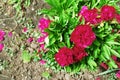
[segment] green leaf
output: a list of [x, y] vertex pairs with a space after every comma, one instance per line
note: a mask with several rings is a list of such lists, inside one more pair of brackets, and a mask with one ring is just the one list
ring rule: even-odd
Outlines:
[[37, 13], [38, 15], [45, 14], [49, 16], [55, 16], [56, 15], [56, 11], [53, 9], [47, 10], [49, 9], [41, 9], [43, 10], [38, 10]]
[[108, 41], [105, 43], [112, 45], [120, 45], [120, 43], [112, 41]]
[[8, 0], [8, 3], [11, 4], [18, 3], [18, 1], [20, 2], [20, 0], [13, 0]]
[[99, 41], [97, 40], [95, 40], [93, 44], [97, 45], [95, 46], [100, 46], [101, 45]]
[[66, 66], [65, 68], [66, 72], [71, 72], [72, 71], [70, 66]]
[[59, 44], [58, 42], [58, 45], [60, 48], [66, 46], [64, 42], [60, 42]]
[[74, 74], [80, 71], [81, 68], [80, 68], [79, 64], [73, 64], [73, 69], [72, 74]]
[[106, 45], [105, 44], [102, 48], [104, 57], [106, 57], [108, 60], [111, 59], [110, 56], [110, 52]]
[[88, 63], [92, 68], [92, 66], [96, 67], [97, 65], [95, 61], [91, 59], [90, 60], [89, 58]]
[[15, 4], [13, 7], [15, 8], [18, 13], [21, 9], [21, 5], [19, 4]]
[[100, 2], [100, 0], [97, 0], [97, 2], [94, 0], [92, 0], [93, 4], [92, 5], [92, 9], [96, 7]]
[[27, 52], [26, 50], [22, 52], [22, 59], [24, 63], [26, 63], [30, 62], [31, 58], [31, 56], [28, 51]]
[[25, 5], [27, 7], [31, 4], [30, 0], [25, 0], [24, 6]]
[[86, 64], [82, 63], [80, 66], [81, 69], [86, 69]]
[[68, 48], [70, 48], [71, 44], [70, 46], [70, 37], [68, 33], [65, 33], [64, 36], [65, 41], [64, 39], [65, 43], [66, 42]]
[[115, 55], [120, 58], [120, 53], [119, 53], [114, 50], [110, 48], [109, 48], [112, 54]]
[[102, 39], [107, 35], [104, 34], [96, 34], [96, 36]]
[[110, 68], [118, 68], [118, 67], [112, 59], [108, 64]]
[[63, 10], [61, 14], [59, 19], [61, 19], [59, 21], [61, 22], [59, 23], [63, 25], [60, 27], [66, 27], [66, 25], [67, 25], [69, 20], [69, 16], [66, 14], [64, 10]]
[[64, 6], [64, 10], [65, 9], [69, 8], [72, 4], [72, 3], [76, 1], [74, 0], [62, 0], [65, 1], [61, 4]]
[[54, 35], [52, 34], [51, 33], [48, 37], [49, 41], [49, 46], [55, 43], [56, 39]]
[[43, 72], [42, 75], [42, 77], [44, 77], [48, 79], [50, 77], [50, 73], [46, 72]]
[[98, 58], [98, 57], [100, 53], [100, 49], [98, 48], [96, 49], [95, 49], [93, 53], [94, 53], [94, 57], [97, 58]]
[[107, 50], [108, 48], [110, 52], [114, 55], [115, 55], [120, 58], [120, 53], [116, 52], [115, 50], [108, 46], [107, 45]]
[[51, 7], [57, 9], [55, 10], [61, 11], [60, 0], [45, 0], [50, 6], [51, 4]]
[[101, 52], [101, 54], [99, 58], [101, 61], [107, 61], [107, 60], [104, 56], [104, 54], [103, 56], [104, 52]]

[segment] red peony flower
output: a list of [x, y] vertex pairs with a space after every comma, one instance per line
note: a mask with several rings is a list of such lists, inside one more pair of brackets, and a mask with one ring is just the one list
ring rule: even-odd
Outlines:
[[86, 56], [89, 55], [85, 52], [84, 48], [79, 47], [75, 46], [74, 45], [73, 50], [74, 61], [77, 62], [81, 60]]
[[76, 46], [86, 48], [86, 47], [91, 45], [96, 38], [95, 33], [93, 32], [91, 27], [87, 25], [78, 25], [72, 33], [70, 39], [73, 43], [74, 41], [74, 43]]
[[72, 49], [71, 49], [64, 47], [62, 48], [58, 51], [59, 52], [55, 54], [55, 59], [59, 65], [63, 67], [66, 66], [67, 66], [73, 63], [74, 61], [73, 57], [73, 53]]
[[82, 6], [82, 8], [78, 15], [79, 16], [85, 12], [87, 9], [88, 11], [88, 7], [86, 6]]
[[116, 74], [116, 76], [119, 80], [120, 78], [120, 72], [119, 70]]
[[42, 17], [39, 21], [38, 26], [39, 29], [43, 32], [45, 28], [48, 28], [51, 22], [50, 20], [43, 18]]
[[104, 5], [101, 9], [101, 16], [102, 20], [108, 21], [106, 20], [113, 20], [111, 19], [115, 18], [116, 11], [114, 7], [112, 6]]
[[[101, 19], [96, 17], [98, 16], [98, 13], [97, 15], [98, 11], [99, 10], [95, 9], [87, 10], [89, 9], [85, 6], [84, 5], [79, 13], [79, 16], [83, 15], [81, 16], [84, 17], [86, 23], [90, 22], [92, 24], [96, 24], [102, 21], [101, 20]], [[81, 21], [81, 18], [80, 19]]]
[[108, 65], [105, 63], [103, 62], [99, 65], [106, 70], [108, 69]]
[[120, 23], [120, 14], [116, 14], [115, 17], [118, 23]]

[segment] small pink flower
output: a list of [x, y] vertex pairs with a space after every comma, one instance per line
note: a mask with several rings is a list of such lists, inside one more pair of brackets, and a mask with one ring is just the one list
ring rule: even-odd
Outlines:
[[24, 33], [27, 32], [28, 28], [27, 30], [27, 27], [24, 27], [23, 30]]
[[105, 63], [103, 62], [99, 65], [106, 70], [108, 69], [108, 65]]
[[44, 42], [45, 38], [44, 35], [43, 37], [39, 37], [37, 40], [38, 43]]
[[0, 28], [0, 41], [3, 41], [4, 39], [4, 37], [6, 33], [2, 30]]
[[4, 44], [0, 43], [0, 53], [3, 49], [4, 47]]
[[49, 19], [42, 18], [39, 20], [38, 27], [41, 31], [44, 31], [45, 28], [48, 28], [51, 22]]
[[46, 37], [48, 36], [48, 33], [46, 32], [42, 32], [42, 35]]
[[116, 77], [120, 79], [120, 72], [119, 70], [116, 74]]
[[8, 35], [10, 37], [12, 37], [13, 33], [12, 35], [12, 32], [9, 32]]
[[46, 64], [46, 61], [44, 60], [40, 60], [40, 62], [42, 65]]
[[102, 80], [100, 79], [102, 78], [98, 77], [94, 80]]
[[45, 44], [40, 44], [40, 49], [45, 50]]
[[33, 40], [33, 38], [31, 37], [27, 39], [27, 42], [31, 43]]
[[117, 56], [113, 55], [112, 54], [112, 59], [115, 61], [117, 61]]

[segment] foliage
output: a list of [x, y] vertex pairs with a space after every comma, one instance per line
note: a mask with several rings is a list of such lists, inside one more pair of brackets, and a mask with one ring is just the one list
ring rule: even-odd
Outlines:
[[[49, 34], [47, 38], [45, 40], [45, 48], [47, 48], [50, 50], [44, 54], [43, 52], [43, 59], [44, 57], [47, 61], [47, 66], [51, 67], [54, 69], [60, 70], [63, 69], [63, 67], [59, 66], [56, 62], [54, 58], [54, 55], [58, 52], [60, 48], [66, 46], [67, 48], [71, 48], [75, 45], [70, 41], [70, 36], [74, 29], [77, 25], [85, 24], [85, 20], [83, 18], [81, 22], [79, 21], [81, 17], [78, 17], [78, 14], [82, 7], [84, 5], [89, 6], [87, 7], [91, 9], [95, 8], [100, 9], [103, 5], [107, 4], [108, 5], [114, 6], [118, 14], [120, 12], [119, 7], [120, 6], [116, 5], [119, 0], [113, 1], [115, 0], [91, 0], [68, 0], [44, 0], [52, 7], [49, 9], [42, 9], [40, 13], [44, 14], [52, 21], [49, 26], [49, 27], [45, 29], [45, 33], [46, 32]], [[104, 62], [108, 65], [110, 69], [119, 67], [115, 64], [115, 63], [113, 59], [110, 57], [113, 55], [117, 56], [119, 59], [120, 57], [119, 49], [115, 49], [120, 45], [119, 41], [114, 41], [115, 39], [118, 40], [120, 34], [117, 34], [117, 32], [119, 28], [120, 30], [119, 24], [115, 22], [115, 20], [111, 21], [104, 21], [98, 25], [91, 25], [93, 30], [94, 31], [96, 35], [96, 39], [91, 46], [87, 47], [86, 50], [89, 56], [86, 57], [77, 63], [72, 64], [66, 67], [64, 67], [64, 69], [68, 72], [72, 72], [75, 73], [79, 71], [80, 69], [84, 69], [86, 68], [91, 70], [95, 70], [100, 64], [100, 63]], [[114, 29], [117, 30], [113, 33], [110, 32]]]
[[27, 63], [31, 61], [31, 56], [28, 51], [27, 52], [26, 50], [22, 52], [22, 56], [21, 56], [24, 63]]
[[30, 0], [8, 0], [8, 3], [12, 5], [14, 5], [12, 6], [16, 9], [17, 13], [21, 12], [22, 9], [27, 7], [30, 6], [31, 2]]
[[109, 75], [108, 80], [117, 80], [115, 73], [110, 73], [110, 77]]
[[50, 73], [46, 72], [43, 72], [42, 75], [42, 77], [44, 77], [48, 79], [49, 77], [50, 79]]
[[33, 51], [31, 54], [28, 50], [23, 50], [22, 52], [22, 56], [21, 57], [24, 63], [27, 63], [31, 61], [31, 60], [35, 61], [35, 62], [40, 60], [41, 58], [40, 59], [39, 55], [37, 51]]
[[8, 67], [8, 62], [4, 60], [1, 60], [0, 58], [0, 71], [3, 70]]

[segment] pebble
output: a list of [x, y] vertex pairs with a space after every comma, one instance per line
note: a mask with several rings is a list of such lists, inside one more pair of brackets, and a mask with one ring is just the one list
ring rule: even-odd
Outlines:
[[36, 49], [38, 45], [34, 43], [31, 43], [30, 47], [31, 45], [31, 48]]
[[33, 48], [29, 47], [28, 46], [28, 50], [31, 52], [33, 52]]
[[65, 74], [65, 80], [70, 80], [70, 76], [71, 77], [69, 74]]

